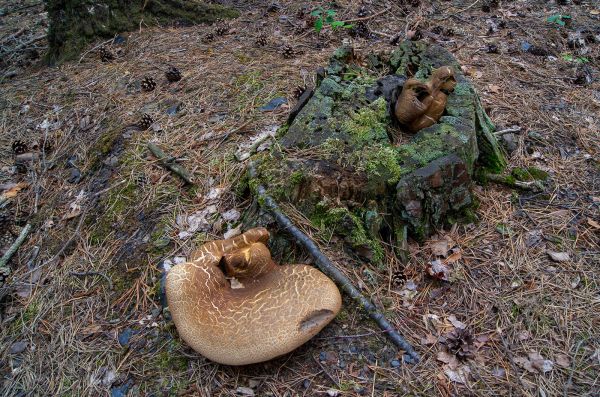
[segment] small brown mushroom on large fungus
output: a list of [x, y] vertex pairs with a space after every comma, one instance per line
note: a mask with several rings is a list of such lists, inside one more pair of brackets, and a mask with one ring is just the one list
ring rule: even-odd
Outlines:
[[[315, 335], [336, 316], [341, 307], [341, 296], [335, 284], [321, 272], [309, 265], [278, 265], [274, 263], [266, 246], [270, 234], [263, 228], [254, 228], [234, 238], [207, 243], [193, 253], [191, 262], [177, 265], [168, 272], [166, 282], [166, 294], [172, 317], [181, 338], [195, 350], [209, 359], [219, 363], [231, 365], [243, 365], [265, 361], [287, 353], [297, 348]], [[238, 282], [229, 282], [234, 277]]]
[[446, 66], [434, 70], [429, 80], [424, 83], [416, 79], [412, 78], [405, 83], [396, 103], [394, 111], [396, 117], [399, 122], [411, 132], [415, 133], [422, 129], [430, 126], [436, 123], [442, 115], [446, 107], [448, 94], [453, 91], [456, 83], [452, 69]]

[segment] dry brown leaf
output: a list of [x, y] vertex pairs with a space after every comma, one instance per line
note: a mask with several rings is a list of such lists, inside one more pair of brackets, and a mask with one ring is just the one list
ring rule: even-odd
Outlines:
[[437, 353], [436, 359], [439, 361], [443, 362], [443, 363], [448, 365], [450, 369], [455, 369], [457, 368], [459, 363], [458, 360], [455, 355], [449, 353], [445, 351], [441, 351]]
[[449, 248], [449, 243], [446, 239], [442, 239], [440, 240], [436, 240], [430, 241], [429, 246], [430, 249], [433, 255], [438, 256], [447, 257], [450, 246]]
[[443, 263], [446, 264], [451, 264], [455, 263], [461, 259], [462, 259], [462, 254], [460, 250], [457, 250], [457, 251], [453, 253], [445, 259]]
[[596, 229], [600, 229], [600, 223], [599, 223], [594, 220], [590, 218], [587, 218], [587, 223], [591, 226]]
[[433, 335], [430, 332], [426, 337], [421, 339], [421, 343], [424, 345], [433, 345], [437, 343], [438, 342], [438, 338]]
[[570, 360], [568, 356], [564, 354], [556, 354], [555, 356], [555, 360], [556, 364], [562, 367], [567, 368], [571, 366]]
[[520, 357], [515, 357], [514, 360], [515, 363], [529, 372], [535, 373], [537, 372], [530, 361], [530, 360], [525, 357], [519, 356]]
[[19, 192], [29, 186], [30, 185], [26, 182], [20, 182], [14, 186], [2, 195], [6, 198], [13, 198], [17, 196]]
[[497, 85], [491, 84], [489, 84], [488, 87], [489, 91], [496, 94], [500, 93], [501, 89], [501, 87]]

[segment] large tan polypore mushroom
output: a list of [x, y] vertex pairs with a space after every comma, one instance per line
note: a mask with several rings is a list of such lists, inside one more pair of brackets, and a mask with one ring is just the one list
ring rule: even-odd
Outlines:
[[[273, 262], [266, 244], [270, 235], [265, 228], [254, 228], [235, 238], [207, 243], [192, 254], [192, 261], [172, 267], [166, 277], [166, 294], [172, 317], [181, 338], [199, 353], [216, 362], [231, 365], [242, 365], [265, 361], [292, 351], [314, 336], [335, 317], [341, 307], [341, 296], [335, 284], [321, 272], [309, 265], [278, 265]], [[236, 278], [235, 284], [230, 281], [231, 276]]]

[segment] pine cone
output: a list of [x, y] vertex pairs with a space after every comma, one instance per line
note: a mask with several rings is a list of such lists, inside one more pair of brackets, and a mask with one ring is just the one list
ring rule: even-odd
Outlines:
[[141, 85], [142, 90], [147, 92], [152, 91], [156, 88], [156, 83], [152, 77], [146, 77], [142, 80]]
[[181, 80], [182, 76], [180, 70], [175, 67], [171, 66], [165, 74], [168, 81], [171, 82], [176, 82]]
[[442, 341], [446, 346], [449, 353], [456, 355], [458, 359], [465, 360], [474, 357], [476, 350], [474, 344], [474, 338], [470, 331], [458, 328], [453, 331], [445, 335]]
[[20, 140], [14, 140], [12, 144], [12, 150], [15, 155], [17, 155], [25, 153], [29, 150], [27, 144]]
[[214, 31], [214, 34], [218, 36], [222, 36], [226, 34], [228, 32], [229, 28], [229, 27], [225, 25], [220, 25], [222, 26], [217, 26]]
[[256, 45], [260, 47], [266, 46], [268, 41], [267, 38], [268, 37], [264, 34], [261, 34], [256, 40]]
[[145, 130], [149, 129], [152, 124], [154, 123], [154, 119], [148, 114], [144, 113], [139, 123], [138, 122], [138, 127], [143, 130]]
[[305, 85], [301, 85], [303, 86], [298, 85], [293, 91], [293, 94], [296, 99], [299, 99], [304, 93], [307, 89], [307, 86]]
[[406, 280], [406, 276], [404, 275], [403, 271], [394, 271], [392, 275], [392, 286], [396, 288], [401, 286]]
[[202, 42], [207, 43], [214, 41], [214, 34], [212, 33], [208, 33], [202, 38]]
[[100, 47], [99, 52], [100, 58], [102, 62], [109, 62], [113, 60], [114, 60], [115, 56], [114, 55], [110, 50], [103, 46], [104, 47]]
[[282, 54], [284, 58], [289, 59], [294, 58], [295, 56], [295, 52], [293, 48], [289, 45], [285, 44], [282, 49]]

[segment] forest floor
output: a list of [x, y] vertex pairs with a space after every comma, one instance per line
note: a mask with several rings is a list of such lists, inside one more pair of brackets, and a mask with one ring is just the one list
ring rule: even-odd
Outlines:
[[[240, 6], [241, 17], [223, 24], [229, 31], [206, 40], [216, 27], [207, 25], [173, 28], [140, 26], [139, 32], [123, 33], [106, 46], [116, 55], [112, 62], [100, 62], [96, 42], [77, 59], [54, 68], [43, 65], [45, 15], [40, 2], [6, 1], [0, 2], [0, 117], [0, 193], [9, 198], [3, 209], [3, 242], [11, 242], [26, 224], [34, 226], [31, 235], [10, 262], [12, 273], [0, 288], [0, 391], [4, 396], [163, 396], [355, 396], [439, 395], [444, 396], [600, 396], [600, 95], [599, 72], [600, 10], [589, 1], [502, 1], [488, 8], [489, 1], [381, 1], [364, 3], [368, 15], [361, 17], [373, 36], [350, 37], [351, 30], [325, 28], [318, 36], [300, 9], [334, 9], [338, 20], [355, 20], [361, 4], [356, 1], [312, 2], [282, 1], [270, 11], [262, 1]], [[164, 317], [160, 299], [160, 263], [181, 261], [202, 242], [220, 238], [239, 223], [238, 216], [253, 204], [236, 189], [246, 167], [233, 155], [285, 121], [296, 86], [313, 83], [315, 69], [326, 65], [333, 50], [349, 39], [359, 54], [392, 50], [391, 38], [397, 35], [439, 44], [450, 50], [465, 67], [498, 131], [517, 126], [519, 131], [503, 139], [511, 149], [508, 169], [535, 167], [550, 174], [543, 192], [518, 191], [492, 184], [473, 188], [479, 201], [477, 222], [441, 231], [425, 244], [410, 243], [411, 261], [403, 267], [390, 253], [384, 268], [358, 261], [308, 224], [302, 224], [323, 249], [384, 312], [423, 357], [418, 365], [400, 364], [401, 356], [366, 316], [347, 299], [340, 315], [314, 339], [294, 352], [270, 362], [242, 367], [216, 365], [182, 344], [171, 321]], [[146, 148], [152, 141], [193, 173], [196, 183], [190, 187], [159, 164]], [[469, 357], [459, 361], [441, 341], [449, 332], [464, 328], [474, 336], [459, 343]], [[12, 144], [18, 139], [40, 154], [34, 161], [16, 168]], [[453, 268], [449, 282], [431, 278], [425, 269], [436, 258]], [[169, 84], [163, 74], [171, 64], [182, 70], [182, 81]], [[147, 113], [155, 122], [148, 130], [127, 129]], [[288, 102], [272, 112], [258, 109], [279, 96]], [[158, 85], [152, 92], [141, 91], [140, 81], [152, 76]], [[284, 44], [292, 47], [295, 55], [288, 59], [281, 54]], [[259, 47], [255, 40], [264, 34], [268, 43]]]

